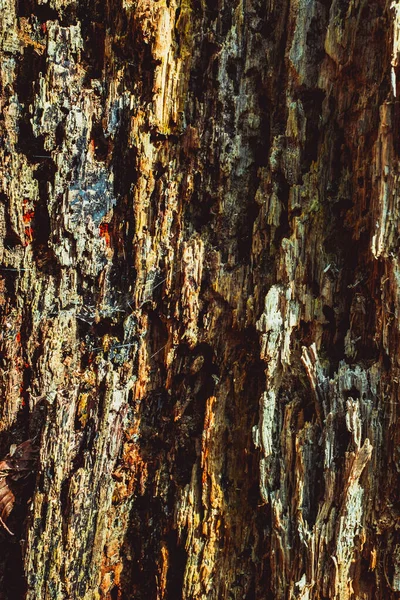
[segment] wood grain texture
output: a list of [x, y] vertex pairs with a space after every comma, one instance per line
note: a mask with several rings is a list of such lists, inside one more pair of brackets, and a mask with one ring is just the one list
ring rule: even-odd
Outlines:
[[7, 522], [15, 537], [0, 530], [0, 598], [6, 600], [186, 600], [395, 599], [400, 591], [399, 493], [400, 431], [398, 410], [400, 275], [399, 250], [399, 101], [400, 3], [383, 0], [218, 0], [0, 0], [0, 183], [0, 456], [6, 456], [10, 446], [35, 437], [40, 452], [34, 489], [18, 497]]

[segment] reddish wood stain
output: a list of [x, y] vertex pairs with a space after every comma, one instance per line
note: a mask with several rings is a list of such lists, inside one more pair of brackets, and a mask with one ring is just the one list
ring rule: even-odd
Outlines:
[[99, 227], [100, 236], [105, 239], [105, 240], [107, 247], [110, 247], [111, 244], [110, 241], [109, 224], [107, 223], [101, 223]]
[[27, 210], [23, 215], [23, 220], [25, 224], [29, 224], [32, 220], [34, 217], [34, 210]]

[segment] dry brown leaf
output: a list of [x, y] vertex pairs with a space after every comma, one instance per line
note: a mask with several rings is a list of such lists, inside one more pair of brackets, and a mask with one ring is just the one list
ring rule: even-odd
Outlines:
[[15, 497], [14, 493], [9, 486], [10, 480], [15, 482], [25, 478], [34, 471], [37, 455], [37, 451], [33, 446], [32, 440], [26, 440], [6, 456], [0, 463], [0, 523], [12, 536], [13, 534], [6, 524], [6, 522], [15, 504]]

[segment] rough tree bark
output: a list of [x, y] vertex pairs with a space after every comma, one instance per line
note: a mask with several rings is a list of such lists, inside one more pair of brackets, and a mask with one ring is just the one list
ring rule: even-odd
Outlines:
[[[391, 599], [400, 594], [400, 417], [398, 392], [400, 372], [399, 149], [398, 53], [400, 41], [400, 3], [377, 0], [0, 0], [1, 106], [0, 286], [1, 330], [1, 385], [0, 458], [29, 438], [38, 449], [38, 462], [30, 481], [18, 485], [3, 471], [2, 493], [12, 487], [16, 502], [0, 540], [0, 598], [10, 600], [122, 599], [131, 600]], [[11, 455], [1, 465], [16, 464]]]

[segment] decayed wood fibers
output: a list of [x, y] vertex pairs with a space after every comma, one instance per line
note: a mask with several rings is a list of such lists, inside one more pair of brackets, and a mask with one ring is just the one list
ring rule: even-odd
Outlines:
[[3, 0], [1, 7], [1, 279], [1, 447], [6, 455], [10, 444], [37, 436], [41, 456], [30, 503], [21, 498], [8, 521], [18, 540], [4, 536], [1, 597], [37, 599], [149, 598], [172, 599], [395, 598], [400, 589], [400, 557], [398, 535], [398, 279], [397, 132], [398, 6], [382, 1], [219, 2], [189, 1], [47, 2]]

